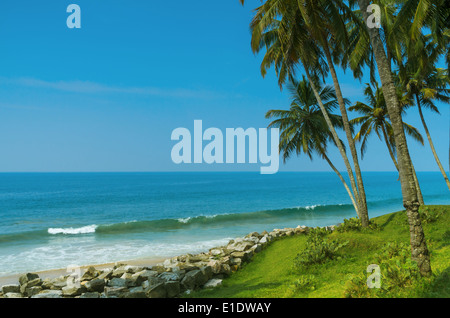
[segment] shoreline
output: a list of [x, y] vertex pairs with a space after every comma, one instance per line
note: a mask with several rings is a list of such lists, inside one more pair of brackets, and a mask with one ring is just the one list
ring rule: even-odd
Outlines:
[[[146, 266], [144, 267], [154, 266], [163, 262], [168, 258], [158, 258], [149, 258], [129, 260], [125, 260], [107, 263], [97, 264], [92, 264], [79, 266], [82, 271], [86, 271], [90, 267], [94, 267], [97, 269], [102, 270], [108, 268], [112, 268], [118, 264], [125, 264], [135, 266]], [[66, 268], [50, 269], [48, 270], [36, 271], [31, 272], [37, 274], [43, 279], [47, 278], [51, 279], [70, 274], [68, 271], [66, 266]], [[20, 276], [24, 275], [25, 272], [0, 277], [0, 287], [5, 285], [14, 284], [18, 282]]]
[[[186, 254], [164, 259], [159, 258], [130, 260], [104, 264], [80, 266], [81, 272], [75, 275], [81, 275], [80, 285], [69, 284], [70, 278], [75, 273], [62, 269], [52, 270], [8, 276], [0, 279], [0, 284], [2, 291], [0, 298], [129, 298], [173, 298], [195, 290], [213, 288], [221, 285], [224, 278], [239, 270], [243, 264], [250, 262], [255, 254], [259, 253], [273, 241], [281, 237], [308, 234], [310, 227], [300, 225], [295, 228], [274, 229], [270, 232], [265, 231], [261, 233], [255, 232], [230, 240], [228, 244], [212, 248], [199, 254]], [[330, 231], [334, 230], [336, 225], [323, 227]]]

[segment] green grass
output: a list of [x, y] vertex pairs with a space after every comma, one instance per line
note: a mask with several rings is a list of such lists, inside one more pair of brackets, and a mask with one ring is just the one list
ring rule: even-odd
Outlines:
[[[306, 247], [306, 235], [288, 237], [275, 241], [263, 251], [255, 256], [252, 261], [223, 281], [223, 286], [212, 290], [203, 290], [192, 293], [188, 297], [238, 298], [327, 298], [344, 297], [349, 280], [356, 275], [367, 277], [366, 269], [368, 265], [375, 263], [376, 255], [386, 242], [403, 242], [409, 244], [409, 229], [405, 212], [399, 212], [372, 219], [378, 226], [379, 230], [356, 231], [340, 233], [336, 231], [327, 237], [331, 239], [349, 243], [339, 251], [341, 257], [319, 265], [314, 265], [300, 271], [294, 267], [294, 259], [299, 252]], [[436, 221], [424, 224], [424, 228], [428, 246], [430, 250], [433, 276], [391, 293], [387, 293], [382, 297], [450, 297], [450, 206], [429, 206], [427, 211], [434, 214], [441, 213]], [[295, 283], [301, 278], [300, 288], [295, 288]], [[302, 288], [303, 284], [307, 287]]]

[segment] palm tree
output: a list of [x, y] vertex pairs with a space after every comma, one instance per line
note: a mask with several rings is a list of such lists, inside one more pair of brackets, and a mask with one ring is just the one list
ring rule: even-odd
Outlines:
[[[396, 148], [393, 136], [393, 129], [390, 122], [382, 89], [376, 83], [374, 84], [375, 92], [372, 88], [370, 84], [366, 84], [366, 88], [363, 93], [366, 97], [367, 103], [358, 102], [348, 110], [355, 111], [363, 116], [355, 118], [350, 122], [355, 125], [360, 124], [360, 130], [354, 138], [361, 143], [361, 155], [363, 158], [367, 147], [368, 138], [374, 133], [384, 142], [387, 148], [395, 167], [399, 171], [396, 155]], [[406, 123], [403, 123], [405, 132], [415, 140], [424, 145], [424, 141], [422, 136], [416, 128]], [[403, 94], [400, 89], [398, 91], [399, 99], [404, 109], [411, 102], [407, 95]], [[414, 169], [414, 176], [418, 193], [418, 198], [421, 205], [424, 205], [423, 195], [422, 195], [417, 177]]]
[[[359, 210], [353, 195], [344, 178], [327, 155], [327, 149], [330, 142], [334, 144], [334, 140], [322, 113], [309, 81], [304, 76], [301, 81], [293, 80], [287, 87], [291, 94], [291, 98], [292, 102], [289, 110], [271, 110], [266, 113], [266, 119], [276, 118], [270, 123], [269, 127], [275, 127], [280, 128], [280, 152], [283, 152], [284, 163], [295, 153], [297, 156], [305, 153], [312, 161], [314, 153], [325, 160], [337, 175], [343, 184], [351, 200], [355, 210]], [[322, 88], [320, 84], [316, 83], [317, 88], [321, 99], [331, 121], [336, 128], [343, 128], [342, 117], [331, 113], [336, 108], [338, 104], [334, 90], [328, 86]], [[345, 103], [350, 103], [347, 99]]]
[[425, 48], [420, 55], [420, 64], [418, 59], [410, 59], [404, 66], [400, 68], [399, 73], [400, 82], [410, 97], [414, 100], [432, 152], [440, 171], [450, 191], [450, 181], [441, 162], [437, 153], [423, 113], [423, 107], [438, 114], [440, 113], [434, 101], [438, 101], [448, 103], [450, 102], [450, 89], [447, 88], [449, 81], [447, 70], [434, 67], [438, 55], [432, 52], [428, 52]]
[[[313, 31], [310, 26], [315, 24], [310, 22], [306, 23], [301, 11], [305, 7], [306, 1], [284, 0], [267, 0], [256, 10], [256, 14], [251, 24], [252, 36], [252, 48], [256, 53], [265, 48], [268, 52], [273, 47], [277, 53], [272, 56], [270, 61], [266, 61], [265, 67], [276, 64], [283, 73], [277, 73], [281, 84], [283, 78], [292, 77], [297, 66], [302, 65], [324, 117], [343, 158], [349, 175], [352, 189], [356, 199], [360, 197], [355, 182], [352, 168], [349, 162], [344, 149], [325, 109], [314, 83], [314, 77], [326, 71], [329, 63], [324, 62], [321, 46], [325, 42], [317, 42], [317, 37], [313, 37], [308, 31]], [[412, 259], [417, 262], [420, 272], [427, 276], [431, 274], [430, 257], [420, 219], [417, 191], [413, 175], [413, 168], [402, 123], [401, 108], [396, 95], [396, 91], [389, 63], [378, 28], [368, 29], [363, 21], [355, 20], [362, 30], [362, 34], [369, 38], [373, 54], [376, 61], [389, 115], [391, 120], [398, 157], [399, 171], [403, 196], [403, 204], [405, 208], [410, 226], [410, 237], [412, 252]], [[327, 3], [336, 4], [346, 12], [349, 16], [354, 17], [349, 13], [355, 1], [331, 0]], [[369, 0], [357, 0], [365, 22], [369, 17], [368, 11]], [[313, 21], [320, 24], [321, 20], [327, 21], [334, 16], [342, 14], [342, 11], [337, 10], [330, 15], [323, 15]], [[340, 39], [345, 38], [343, 28], [338, 28], [338, 32], [330, 33], [337, 35]], [[360, 213], [361, 222], [368, 224], [368, 216]], [[341, 52], [337, 49], [334, 53], [336, 59]], [[244, 4], [244, 0], [239, 1]]]
[[[388, 112], [392, 127], [394, 139], [397, 151], [398, 164], [403, 197], [403, 204], [405, 208], [410, 228], [410, 238], [412, 254], [412, 260], [417, 262], [418, 267], [422, 275], [427, 276], [431, 275], [430, 256], [421, 222], [419, 211], [420, 206], [416, 184], [414, 180], [414, 171], [408, 147], [402, 119], [402, 108], [399, 102], [390, 65], [380, 33], [379, 28], [369, 28], [364, 22], [363, 32], [367, 32], [372, 47], [372, 51], [377, 64], [378, 73], [380, 78]], [[370, 4], [370, 0], [357, 0], [358, 5], [363, 17], [364, 21], [368, 20], [370, 16], [367, 10]], [[349, 5], [353, 5], [354, 1], [349, 1]]]
[[347, 112], [346, 106], [337, 74], [335, 67], [335, 63], [339, 61], [345, 49], [349, 42], [346, 24], [346, 20], [354, 16], [345, 7], [337, 2], [326, 0], [303, 0], [299, 1], [293, 1], [298, 3], [297, 9], [304, 22], [303, 32], [309, 35], [323, 53], [334, 85], [341, 115], [343, 120], [344, 129], [353, 163], [355, 172], [357, 187], [357, 198], [360, 208], [360, 212], [362, 217], [361, 221], [364, 227], [368, 225], [368, 215], [366, 197], [358, 156]]
[[[427, 0], [406, 0], [406, 1], [399, 14], [399, 18], [395, 24], [395, 26], [400, 25], [406, 22], [413, 21], [413, 25], [410, 29], [409, 38], [414, 44], [413, 49], [421, 51], [422, 45], [420, 41], [418, 41], [422, 35], [422, 30], [425, 25], [430, 31], [430, 35], [441, 50], [440, 54], [442, 54], [447, 64], [447, 74], [450, 74], [450, 0], [435, 0], [431, 1]], [[449, 147], [449, 168], [450, 166], [450, 145]]]
[[[357, 212], [363, 226], [368, 226], [368, 218], [366, 198], [359, 165], [358, 158], [347, 114], [345, 102], [340, 89], [332, 59], [330, 46], [328, 42], [330, 26], [322, 27], [320, 21], [324, 22], [328, 13], [336, 18], [336, 28], [345, 29], [345, 24], [339, 18], [339, 10], [327, 7], [328, 11], [324, 9], [326, 1], [321, 2], [321, 14], [313, 16], [315, 22], [311, 22], [312, 19], [305, 19], [308, 15], [305, 11], [306, 6], [315, 6], [315, 1], [309, 1], [301, 5], [295, 0], [268, 0], [255, 10], [256, 14], [251, 24], [252, 36], [252, 48], [255, 53], [265, 48], [266, 52], [262, 65], [262, 74], [264, 75], [268, 67], [275, 65], [281, 87], [288, 77], [292, 80], [296, 65], [303, 65], [306, 74], [335, 142], [338, 147], [345, 164], [350, 179], [350, 183], [358, 206]], [[347, 138], [349, 143], [356, 174], [356, 180], [348, 157], [321, 101], [315, 84], [318, 76], [324, 76], [328, 70], [332, 70], [332, 76]], [[313, 32], [314, 28], [321, 26], [320, 32]], [[331, 46], [340, 41], [336, 38]], [[334, 53], [338, 54], [340, 50], [336, 49]]]

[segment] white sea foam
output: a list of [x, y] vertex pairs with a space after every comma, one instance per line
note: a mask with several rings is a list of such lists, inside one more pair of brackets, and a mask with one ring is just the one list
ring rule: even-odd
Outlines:
[[97, 227], [97, 225], [88, 225], [90, 226], [86, 226], [78, 228], [50, 228], [48, 229], [48, 233], [54, 235], [58, 234], [73, 235], [82, 234], [95, 233], [95, 231]]
[[189, 217], [185, 218], [181, 218], [177, 220], [181, 223], [187, 224], [185, 223], [187, 223], [192, 219]]

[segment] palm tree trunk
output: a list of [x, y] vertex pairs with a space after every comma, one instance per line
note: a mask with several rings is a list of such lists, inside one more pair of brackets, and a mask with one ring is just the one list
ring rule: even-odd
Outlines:
[[443, 167], [435, 149], [433, 142], [426, 123], [424, 118], [420, 101], [419, 97], [417, 94], [415, 95], [418, 108], [420, 117], [425, 131], [434, 157], [437, 164], [443, 176], [448, 188], [449, 188], [450, 191], [450, 182], [448, 177]]
[[397, 170], [398, 172], [399, 170], [398, 164], [392, 149], [390, 145], [388, 140], [386, 131], [384, 127], [382, 127], [382, 129], [384, 140], [389, 152], [391, 158]]
[[[323, 103], [306, 64], [302, 63], [305, 67], [305, 72], [309, 81], [314, 94], [316, 98], [325, 120], [329, 129], [344, 161], [345, 166], [346, 166], [349, 177], [352, 190], [356, 199], [357, 196], [357, 189], [355, 180], [351, 166], [347, 155], [344, 148], [330, 119], [327, 111]], [[357, 210], [356, 208], [356, 212], [359, 218], [361, 218], [359, 208], [359, 204]]]
[[[378, 28], [367, 28], [370, 38], [376, 61], [386, 103], [394, 134], [394, 138], [398, 155], [398, 162], [403, 198], [403, 204], [406, 210], [410, 231], [411, 254], [412, 260], [416, 262], [421, 274], [425, 276], [430, 276], [432, 272], [431, 268], [429, 251], [427, 246], [419, 212], [419, 205], [416, 186], [414, 181], [412, 164], [408, 148], [401, 115], [401, 108], [398, 101], [395, 87], [382, 41], [379, 32]], [[368, 20], [369, 16], [367, 9], [370, 4], [370, 0], [358, 0], [359, 6], [364, 18], [364, 23]]]
[[[399, 167], [391, 146], [388, 140], [386, 131], [384, 127], [382, 127], [383, 136], [392, 160], [397, 170], [398, 171], [399, 171]], [[413, 173], [414, 181], [416, 186], [418, 198], [420, 205], [425, 205], [423, 197], [421, 190], [416, 173], [414, 166], [413, 169]]]
[[324, 159], [326, 160], [332, 169], [338, 176], [343, 184], [349, 196], [356, 211], [358, 211], [358, 207], [350, 189], [347, 184], [345, 180], [341, 174], [333, 164], [329, 158], [324, 154], [323, 155]]
[[417, 192], [419, 204], [421, 205], [425, 205], [424, 199], [421, 190], [418, 178], [417, 177], [416, 171], [414, 166], [413, 163], [411, 163], [413, 171], [413, 175], [414, 181], [416, 185]]
[[332, 78], [342, 118], [344, 128], [352, 157], [355, 170], [357, 186], [358, 191], [355, 195], [358, 202], [361, 222], [363, 227], [369, 227], [369, 219], [365, 191], [357, 152], [348, 117], [346, 107], [340, 86], [334, 65], [326, 38], [323, 35], [323, 44], [325, 53]]

